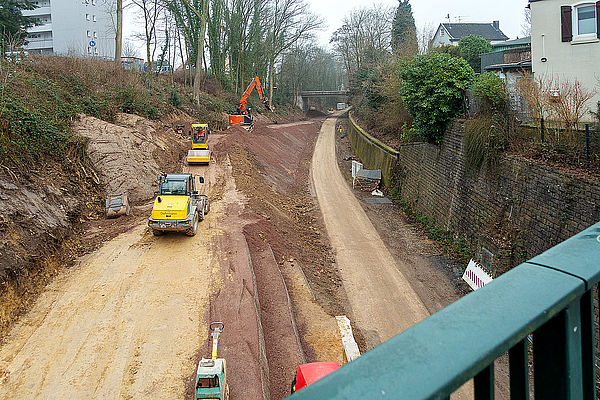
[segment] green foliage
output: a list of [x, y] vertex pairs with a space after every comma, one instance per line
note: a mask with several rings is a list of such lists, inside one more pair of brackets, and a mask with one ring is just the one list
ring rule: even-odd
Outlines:
[[169, 94], [169, 103], [175, 107], [180, 107], [181, 103], [181, 101], [177, 92], [175, 89], [172, 89], [170, 93]]
[[501, 154], [505, 149], [508, 143], [508, 131], [504, 117], [499, 114], [482, 114], [476, 118], [466, 121], [465, 126], [465, 158], [467, 167], [477, 170], [483, 165], [491, 168], [496, 166], [499, 160]]
[[396, 10], [395, 16], [392, 25], [392, 48], [395, 54], [410, 55], [418, 54], [418, 49], [416, 28], [411, 6], [409, 0], [399, 0], [399, 4]]
[[354, 96], [361, 96], [366, 100], [366, 104], [371, 110], [376, 111], [385, 100], [377, 88], [380, 83], [380, 77], [376, 68], [370, 68], [359, 71], [351, 82], [350, 92]]
[[402, 63], [399, 73], [400, 77], [403, 81], [400, 92], [405, 106], [414, 117], [414, 126], [423, 140], [434, 143], [439, 143], [443, 137], [446, 126], [449, 121], [461, 113], [464, 90], [469, 87], [474, 78], [473, 69], [462, 59], [454, 58], [449, 55], [432, 52], [427, 55], [417, 55], [413, 60]]
[[487, 72], [482, 74], [478, 75], [473, 85], [473, 94], [478, 98], [484, 101], [486, 108], [496, 111], [501, 111], [505, 109], [507, 101], [507, 97], [506, 86], [504, 80], [494, 73]]
[[439, 53], [448, 54], [454, 57], [460, 57], [460, 47], [448, 44], [447, 45], [437, 46], [439, 47], [434, 47], [430, 49], [430, 52], [435, 52]]
[[1, 58], [3, 58], [6, 51], [15, 51], [9, 47], [18, 46], [22, 44], [26, 35], [26, 29], [36, 24], [32, 17], [26, 17], [22, 15], [22, 10], [32, 10], [36, 7], [30, 0], [3, 0], [0, 9], [0, 44]]
[[482, 53], [491, 52], [493, 49], [491, 45], [487, 40], [480, 36], [474, 35], [469, 35], [462, 38], [459, 42], [460, 56], [466, 60], [475, 72], [479, 73], [481, 70], [481, 63], [480, 56]]

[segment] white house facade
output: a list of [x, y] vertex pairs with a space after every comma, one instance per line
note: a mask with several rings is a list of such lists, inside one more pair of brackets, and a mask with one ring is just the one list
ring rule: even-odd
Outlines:
[[[588, 102], [588, 108], [595, 111], [597, 103], [600, 99], [600, 1], [570, 0], [529, 0], [531, 11], [531, 28], [532, 68], [535, 78], [541, 78], [548, 77], [562, 82], [567, 81], [572, 83], [576, 80], [585, 88], [596, 92], [595, 96]], [[591, 114], [587, 113], [585, 120], [593, 120]]]
[[508, 37], [500, 30], [499, 21], [494, 21], [491, 23], [440, 23], [432, 40], [432, 47], [438, 47], [444, 45], [452, 45], [457, 46], [460, 40], [464, 37], [470, 35], [475, 35], [483, 37], [492, 44], [499, 43], [508, 40]]
[[23, 15], [35, 17], [40, 23], [28, 29], [28, 43], [25, 47], [27, 51], [35, 53], [112, 58], [115, 52], [115, 34], [112, 19], [108, 11], [105, 0], [35, 0], [31, 2], [38, 7], [33, 10], [23, 11]]

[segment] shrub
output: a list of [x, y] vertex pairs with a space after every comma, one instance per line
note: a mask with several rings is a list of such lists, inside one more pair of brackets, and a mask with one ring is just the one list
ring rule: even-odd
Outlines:
[[493, 49], [491, 45], [487, 40], [480, 36], [474, 35], [469, 35], [462, 38], [459, 42], [460, 56], [468, 62], [475, 72], [481, 72], [481, 62], [480, 57], [482, 53], [491, 52]]
[[414, 126], [423, 140], [435, 143], [439, 143], [443, 137], [444, 131], [448, 122], [461, 113], [462, 107], [464, 90], [469, 87], [474, 78], [474, 72], [465, 60], [453, 57], [447, 54], [433, 52], [427, 55], [418, 55], [413, 60], [403, 63], [400, 68], [399, 74], [402, 80], [401, 93], [404, 105], [414, 118]]
[[504, 80], [494, 73], [487, 72], [482, 74], [478, 75], [473, 85], [473, 92], [476, 97], [484, 101], [484, 108], [490, 109], [493, 111], [501, 111], [505, 108], [507, 100], [507, 94]]
[[429, 52], [434, 52], [448, 54], [454, 57], [460, 57], [460, 48], [457, 46], [452, 45], [448, 44], [449, 45], [443, 45], [436, 47], [431, 48]]
[[465, 124], [465, 158], [467, 167], [477, 170], [484, 164], [488, 167], [494, 167], [498, 162], [500, 154], [506, 147], [508, 143], [508, 137], [506, 124], [501, 115], [496, 114], [494, 115], [485, 114], [469, 120]]
[[179, 107], [181, 105], [181, 101], [177, 92], [175, 89], [172, 89], [169, 95], [169, 103], [175, 107]]

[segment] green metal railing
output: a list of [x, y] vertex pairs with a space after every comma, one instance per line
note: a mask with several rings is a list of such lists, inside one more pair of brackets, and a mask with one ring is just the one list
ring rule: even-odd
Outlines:
[[[594, 295], [593, 289], [600, 279], [600, 222], [569, 239], [511, 270], [484, 287], [464, 297], [409, 329], [361, 356], [361, 357], [292, 396], [293, 400], [312, 399], [376, 399], [446, 399], [465, 382], [473, 378], [475, 399], [494, 399], [494, 361], [508, 351], [510, 395], [512, 399], [528, 399], [532, 393], [536, 399], [595, 399]], [[532, 334], [532, 355], [528, 350], [528, 337]]]

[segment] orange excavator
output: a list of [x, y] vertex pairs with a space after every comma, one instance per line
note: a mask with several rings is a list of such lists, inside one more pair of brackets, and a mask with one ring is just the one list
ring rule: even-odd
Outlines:
[[273, 111], [273, 109], [265, 95], [258, 76], [255, 76], [246, 89], [241, 98], [240, 103], [236, 112], [229, 115], [229, 125], [252, 125], [253, 120], [250, 108], [247, 107], [247, 100], [255, 86], [262, 102], [269, 111]]

